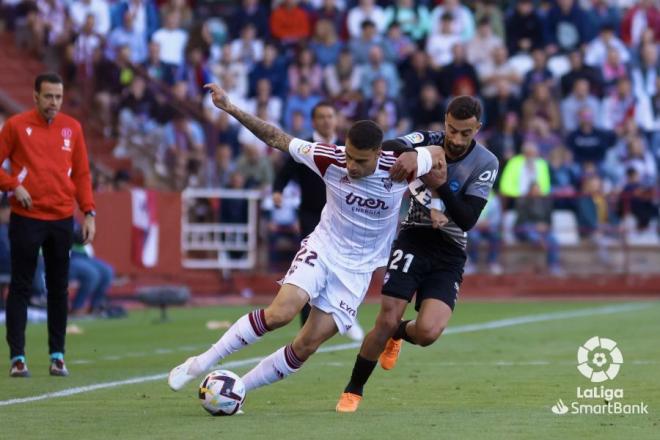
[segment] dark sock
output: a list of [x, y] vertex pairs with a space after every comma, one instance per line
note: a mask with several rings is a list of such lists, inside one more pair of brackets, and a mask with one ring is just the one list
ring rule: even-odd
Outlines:
[[406, 328], [407, 324], [412, 320], [404, 320], [406, 321], [402, 321], [392, 337], [392, 339], [399, 340], [399, 339], [403, 339], [408, 342], [412, 344], [416, 345], [415, 343], [406, 332]]
[[354, 366], [350, 380], [344, 391], [362, 396], [364, 386], [372, 373], [378, 361], [371, 361], [358, 355]]

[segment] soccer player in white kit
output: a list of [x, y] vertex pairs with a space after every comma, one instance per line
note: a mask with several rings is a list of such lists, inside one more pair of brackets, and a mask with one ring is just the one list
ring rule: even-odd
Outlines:
[[[282, 282], [277, 296], [267, 308], [253, 311], [238, 319], [208, 351], [192, 357], [170, 371], [168, 385], [176, 391], [229, 355], [257, 341], [266, 333], [288, 324], [308, 301], [313, 306], [310, 316], [291, 344], [284, 346], [265, 358], [242, 378], [248, 391], [280, 380], [297, 371], [322, 343], [337, 333], [345, 333], [355, 322], [357, 310], [367, 291], [373, 271], [387, 263], [399, 216], [400, 206], [408, 181], [394, 182], [389, 173], [400, 175], [401, 168], [396, 153], [381, 151], [383, 131], [373, 121], [358, 121], [351, 127], [347, 134], [346, 147], [310, 142], [295, 138], [232, 105], [223, 89], [216, 85], [206, 85], [211, 91], [214, 104], [234, 117], [266, 144], [291, 154], [295, 160], [306, 165], [324, 179], [327, 191], [327, 201], [318, 226], [303, 242]], [[416, 176], [426, 174], [444, 153], [440, 147], [427, 147], [406, 154], [417, 155]]]

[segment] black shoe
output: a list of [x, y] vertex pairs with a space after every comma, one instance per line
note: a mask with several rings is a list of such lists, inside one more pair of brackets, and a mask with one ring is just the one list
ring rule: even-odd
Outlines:
[[68, 370], [65, 365], [64, 361], [61, 359], [52, 359], [49, 369], [50, 376], [68, 376], [69, 374]]
[[16, 360], [18, 361], [13, 362], [10, 369], [10, 377], [30, 377], [30, 373], [25, 363], [21, 360]]

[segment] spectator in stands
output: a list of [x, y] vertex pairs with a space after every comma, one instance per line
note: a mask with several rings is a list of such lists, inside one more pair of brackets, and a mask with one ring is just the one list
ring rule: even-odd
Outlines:
[[259, 79], [266, 78], [270, 81], [273, 94], [283, 99], [286, 97], [288, 91], [286, 62], [280, 55], [277, 46], [272, 43], [267, 43], [264, 48], [264, 53], [263, 60], [255, 65], [249, 74], [249, 95], [252, 96], [256, 93], [256, 85]]
[[432, 67], [437, 70], [449, 64], [453, 61], [453, 47], [461, 43], [461, 38], [453, 31], [454, 19], [450, 12], [445, 12], [440, 18], [440, 24], [438, 32], [429, 35], [426, 44], [426, 50]]
[[495, 49], [504, 46], [503, 39], [494, 34], [489, 17], [483, 17], [478, 23], [477, 31], [475, 37], [467, 43], [466, 50], [468, 61], [475, 66], [478, 70], [483, 66], [491, 64], [493, 60], [493, 53]]
[[603, 81], [604, 95], [606, 97], [614, 92], [617, 87], [617, 84], [620, 79], [629, 78], [629, 74], [627, 65], [621, 61], [619, 53], [616, 49], [610, 47], [607, 51], [607, 56], [605, 61], [601, 67], [601, 73]]
[[263, 4], [258, 0], [242, 0], [241, 5], [237, 8], [229, 21], [230, 27], [230, 33], [233, 38], [237, 38], [244, 27], [248, 24], [254, 25], [258, 38], [263, 40], [269, 37], [269, 25], [268, 12]]
[[[344, 0], [320, 0], [320, 4], [316, 10], [312, 14], [312, 21], [315, 23], [321, 20], [328, 20], [332, 25], [336, 34], [342, 38], [342, 40], [346, 40], [348, 36], [345, 27], [346, 17]], [[319, 4], [319, 0], [315, 1]]]
[[69, 281], [77, 280], [79, 285], [71, 304], [69, 316], [74, 317], [84, 316], [88, 314], [101, 315], [107, 300], [107, 294], [114, 277], [114, 271], [111, 265], [104, 261], [88, 254], [88, 249], [83, 245], [84, 239], [77, 223], [74, 230], [74, 242], [71, 253], [71, 259], [69, 269]]
[[[292, 125], [292, 117], [294, 112], [298, 111], [304, 115], [311, 115], [311, 112], [315, 105], [321, 100], [320, 96], [312, 93], [311, 87], [306, 79], [301, 79], [295, 92], [289, 96], [286, 103], [286, 107], [284, 115], [284, 126], [288, 131]], [[305, 119], [305, 130], [310, 133], [312, 130], [311, 119], [307, 116]]]
[[154, 0], [120, 0], [117, 5], [113, 8], [113, 28], [120, 26], [127, 12], [131, 14], [133, 23], [133, 27], [135, 31], [143, 35], [146, 40], [149, 40], [159, 27], [160, 21], [159, 12]]
[[309, 85], [311, 93], [317, 95], [321, 93], [322, 87], [322, 78], [323, 74], [321, 66], [317, 63], [313, 52], [310, 48], [302, 47], [297, 52], [294, 60], [288, 68], [288, 83], [290, 90], [297, 90], [300, 81], [305, 81]]
[[356, 64], [362, 64], [368, 62], [370, 50], [374, 47], [379, 47], [383, 50], [387, 57], [393, 59], [395, 55], [390, 50], [390, 48], [385, 48], [382, 36], [378, 32], [375, 24], [370, 20], [365, 20], [361, 25], [361, 34], [357, 37], [352, 37], [348, 46], [351, 53]]
[[299, 0], [283, 0], [278, 7], [273, 10], [270, 16], [270, 27], [271, 35], [285, 45], [292, 45], [300, 42], [308, 38], [311, 34], [311, 21], [308, 12], [298, 5]]
[[91, 80], [94, 75], [94, 71], [95, 53], [102, 50], [104, 40], [102, 36], [95, 31], [95, 16], [92, 14], [87, 15], [78, 35], [75, 39], [73, 49], [73, 58], [76, 65], [76, 69], [77, 73], [76, 78], [78, 83], [82, 84], [86, 81]]
[[[594, 238], [597, 245], [601, 243], [600, 236], [608, 222], [608, 204], [603, 192], [602, 186], [602, 181], [598, 175], [592, 175], [587, 177], [583, 180], [580, 195], [576, 200], [576, 216], [579, 235], [583, 238]], [[599, 255], [605, 260], [606, 251], [599, 246]]]
[[435, 83], [437, 75], [430, 66], [429, 59], [425, 51], [417, 49], [410, 57], [407, 63], [402, 66], [402, 92], [403, 96], [420, 96], [421, 89], [424, 84], [431, 82]]
[[521, 91], [521, 97], [524, 101], [530, 95], [535, 85], [539, 83], [545, 83], [549, 89], [552, 89], [554, 85], [554, 77], [547, 65], [547, 57], [544, 50], [540, 49], [534, 49], [531, 54], [533, 62], [532, 68], [524, 75]]
[[647, 148], [643, 138], [637, 134], [630, 134], [627, 138], [623, 138], [616, 147], [608, 151], [604, 165], [603, 164], [604, 173], [615, 189], [621, 189], [626, 183], [626, 172], [630, 169], [636, 169], [636, 177], [635, 182], [643, 186], [653, 188], [657, 188], [657, 177], [658, 175], [656, 162], [652, 154]]
[[569, 133], [567, 137], [567, 146], [573, 153], [575, 159], [578, 164], [591, 163], [598, 165], [602, 163], [608, 150], [613, 144], [615, 140], [614, 133], [609, 131], [602, 130], [594, 126], [594, 116], [589, 108], [585, 107], [580, 109], [578, 113], [579, 127], [575, 130]]
[[543, 48], [544, 39], [543, 30], [543, 24], [540, 17], [534, 9], [534, 4], [532, 0], [518, 0], [515, 5], [515, 9], [511, 15], [506, 19], [506, 41], [509, 54], [514, 55], [521, 51], [527, 53], [535, 49]]
[[576, 195], [581, 183], [581, 171], [579, 166], [574, 162], [572, 153], [565, 146], [559, 146], [550, 151], [548, 161], [550, 174], [551, 188], [551, 193], [555, 199], [555, 208], [560, 209], [571, 209], [574, 205], [574, 200], [571, 199]]
[[430, 28], [430, 13], [425, 4], [415, 4], [420, 3], [413, 0], [396, 0], [395, 4], [388, 6], [385, 11], [385, 21], [388, 27], [395, 23], [399, 25], [402, 32], [416, 42], [420, 42], [424, 40]]
[[527, 130], [524, 134], [524, 141], [531, 141], [538, 146], [540, 157], [547, 158], [552, 150], [563, 145], [563, 141], [558, 132], [551, 129], [550, 124], [544, 117], [533, 117], [530, 122]]
[[507, 81], [514, 95], [519, 95], [522, 78], [511, 60], [509, 60], [505, 46], [499, 46], [493, 49], [492, 62], [481, 65], [478, 71], [481, 87], [481, 95], [486, 98], [494, 96], [496, 92], [496, 85], [497, 81], [502, 80]]
[[617, 33], [620, 28], [621, 15], [620, 14], [620, 7], [608, 0], [591, 0], [591, 7], [587, 10], [590, 23], [591, 34], [590, 41], [603, 26], [611, 26]]
[[444, 0], [442, 3], [434, 8], [431, 13], [431, 29], [430, 34], [434, 35], [439, 33], [440, 18], [446, 13], [450, 13], [453, 19], [453, 29], [455, 34], [459, 37], [461, 42], [465, 43], [471, 40], [475, 33], [475, 20], [473, 15], [469, 8], [462, 4], [460, 0]]
[[616, 36], [613, 24], [604, 24], [601, 28], [598, 36], [587, 45], [585, 52], [585, 63], [598, 68], [604, 65], [608, 57], [609, 50], [615, 50], [621, 63], [627, 64], [630, 60], [630, 53], [622, 41]]
[[393, 61], [399, 66], [406, 62], [411, 54], [416, 50], [416, 45], [406, 34], [402, 33], [400, 24], [394, 21], [388, 27], [384, 42], [385, 47], [389, 48], [393, 55]]
[[177, 112], [174, 116], [173, 120], [165, 125], [163, 144], [159, 152], [158, 160], [160, 165], [159, 169], [162, 176], [167, 178], [172, 189], [181, 190], [185, 188], [190, 168], [192, 163], [203, 160], [205, 149], [205, 140], [203, 130], [199, 123], [181, 112]]
[[526, 195], [517, 199], [515, 205], [517, 215], [515, 225], [515, 234], [518, 240], [525, 242], [529, 242], [545, 250], [547, 254], [547, 263], [549, 273], [553, 275], [561, 275], [562, 271], [559, 264], [559, 246], [557, 240], [552, 231], [552, 200], [543, 194], [538, 184], [532, 181]]
[[[243, 198], [226, 198], [221, 200], [220, 207], [220, 223], [232, 223], [236, 224], [247, 223], [248, 219], [248, 200]], [[234, 171], [230, 176], [229, 189], [239, 190], [247, 188], [245, 178], [240, 171]], [[230, 252], [230, 255], [238, 256], [242, 253], [234, 253]]]
[[594, 95], [590, 93], [590, 84], [586, 78], [579, 78], [575, 80], [572, 93], [561, 101], [561, 114], [563, 129], [567, 132], [573, 131], [578, 127], [579, 121], [579, 111], [583, 108], [588, 108], [596, 122], [596, 126], [600, 126], [601, 116], [601, 103]]
[[126, 46], [130, 47], [131, 57], [131, 61], [135, 64], [141, 64], [146, 60], [148, 55], [147, 46], [146, 34], [137, 30], [134, 25], [134, 16], [128, 8], [124, 14], [122, 24], [111, 31], [107, 39], [105, 55], [108, 59], [112, 59], [116, 58], [116, 52], [119, 47]]
[[263, 56], [263, 51], [264, 45], [262, 40], [258, 38], [257, 30], [254, 24], [248, 23], [240, 30], [240, 38], [234, 39], [231, 43], [231, 60], [240, 62], [250, 69], [258, 62], [262, 60]]
[[181, 18], [179, 12], [173, 10], [165, 17], [164, 21], [165, 25], [154, 33], [152, 37], [152, 41], [157, 42], [160, 46], [160, 61], [179, 67], [184, 63], [184, 50], [188, 41], [188, 32], [180, 27]]
[[533, 183], [537, 185], [541, 194], [546, 195], [550, 194], [551, 186], [550, 173], [548, 164], [544, 159], [540, 157], [537, 146], [533, 143], [529, 142], [525, 142], [522, 147], [522, 153], [515, 156], [508, 161], [502, 173], [500, 183], [500, 191], [503, 196], [510, 197], [519, 197], [523, 196]]
[[[506, 164], [509, 160], [520, 152], [520, 148], [522, 144], [522, 137], [519, 130], [519, 122], [518, 112], [510, 111], [499, 117], [497, 124], [495, 129], [489, 138], [487, 144], [491, 152], [498, 158], [500, 170], [504, 170]], [[502, 176], [503, 172], [499, 172], [498, 179]]]
[[633, 68], [631, 74], [631, 78], [633, 82], [634, 93], [637, 98], [645, 95], [649, 97], [654, 96], [658, 90], [656, 86], [656, 81], [660, 74], [659, 53], [660, 49], [657, 44], [647, 43], [642, 46], [640, 52], [640, 60]]
[[654, 192], [654, 188], [643, 183], [642, 178], [637, 168], [633, 167], [626, 168], [626, 181], [620, 196], [618, 209], [619, 214], [622, 218], [629, 214], [633, 216], [636, 222], [637, 229], [641, 231], [648, 228], [652, 219], [658, 218], [658, 208]]
[[483, 240], [486, 240], [488, 244], [487, 262], [490, 274], [499, 275], [503, 273], [503, 269], [499, 261], [502, 240], [501, 236], [502, 218], [503, 213], [500, 200], [494, 192], [490, 192], [488, 200], [475, 225], [468, 233], [468, 262], [465, 268], [465, 273], [470, 274], [478, 271], [479, 259], [479, 248]]
[[205, 182], [208, 188], [225, 188], [229, 187], [231, 176], [236, 169], [236, 164], [233, 158], [233, 152], [231, 146], [227, 144], [221, 144], [216, 147], [215, 154], [212, 160], [207, 161], [206, 174]]
[[635, 119], [639, 126], [639, 118], [640, 114], [637, 110], [637, 101], [632, 92], [632, 86], [630, 80], [626, 77], [621, 77], [616, 84], [616, 89], [605, 98], [602, 105], [602, 127], [607, 130], [615, 131], [618, 135], [622, 133], [624, 124], [627, 119]]
[[162, 61], [160, 56], [161, 44], [155, 41], [151, 41], [148, 46], [148, 59], [144, 62], [142, 67], [146, 70], [147, 75], [153, 80], [162, 82], [170, 86], [174, 84], [175, 73], [176, 71], [176, 66]]
[[[263, 154], [261, 149], [257, 146], [252, 144], [243, 144], [243, 153], [238, 157], [236, 171], [243, 177], [245, 184], [245, 188], [265, 189], [272, 185], [274, 177], [274, 172], [272, 164], [268, 157]], [[235, 177], [232, 177], [231, 182], [233, 182]], [[235, 188], [230, 182], [230, 187]]]
[[446, 98], [451, 95], [458, 96], [457, 89], [460, 86], [465, 89], [465, 94], [474, 95], [480, 95], [480, 85], [476, 70], [473, 65], [468, 62], [466, 58], [465, 49], [462, 44], [455, 44], [452, 49], [453, 61], [442, 70], [438, 76], [438, 87], [442, 95]]
[[428, 82], [423, 84], [418, 99], [414, 100], [410, 100], [410, 107], [408, 110], [408, 114], [412, 115], [414, 129], [427, 130], [439, 130], [438, 126], [444, 122], [445, 106], [440, 96], [434, 83]]
[[138, 156], [148, 153], [148, 160], [152, 163], [155, 158], [147, 146], [159, 143], [160, 130], [155, 119], [158, 111], [158, 104], [154, 95], [147, 87], [146, 81], [142, 77], [136, 76], [131, 83], [129, 87], [122, 92], [121, 99], [118, 106], [119, 110], [119, 139], [114, 151], [115, 157]]
[[359, 38], [363, 30], [363, 23], [368, 20], [374, 24], [377, 33], [382, 35], [385, 31], [388, 22], [387, 22], [384, 10], [376, 4], [375, 0], [359, 0], [357, 5], [349, 10], [347, 16], [347, 27], [350, 38], [355, 39]]
[[654, 33], [654, 40], [656, 43], [660, 42], [660, 10], [654, 0], [639, 0], [630, 8], [626, 12], [622, 20], [621, 27], [621, 36], [624, 43], [629, 46], [637, 46], [645, 29], [651, 29]]
[[566, 97], [574, 90], [575, 82], [580, 79], [585, 79], [590, 87], [593, 94], [598, 97], [602, 96], [602, 78], [600, 69], [595, 68], [584, 64], [581, 50], [574, 50], [569, 53], [570, 70], [560, 78], [561, 92], [561, 97]]
[[194, 48], [189, 51], [187, 58], [187, 62], [180, 66], [176, 74], [176, 80], [186, 82], [188, 86], [188, 97], [194, 102], [198, 104], [202, 102], [204, 91], [203, 86], [212, 81], [212, 76], [208, 65], [200, 48]]
[[315, 22], [314, 29], [314, 34], [309, 47], [313, 52], [316, 60], [322, 68], [336, 64], [343, 46], [341, 42], [338, 38], [337, 32], [331, 21], [327, 19], [320, 19]]
[[407, 121], [403, 116], [396, 100], [388, 96], [387, 91], [387, 83], [384, 78], [376, 77], [371, 84], [371, 91], [368, 98], [363, 101], [360, 111], [360, 119], [368, 119], [375, 120], [384, 111], [383, 125], [385, 126], [384, 131], [393, 128], [399, 128], [398, 131], [403, 132], [407, 126]]
[[384, 55], [382, 50], [379, 46], [375, 46], [370, 49], [368, 63], [361, 65], [361, 91], [364, 97], [368, 98], [372, 97], [372, 85], [375, 78], [383, 78], [387, 85], [386, 90], [387, 96], [391, 98], [398, 97], [400, 82], [396, 67], [391, 63], [384, 60]]
[[529, 131], [537, 118], [544, 120], [552, 131], [557, 131], [561, 129], [561, 121], [562, 115], [556, 101], [554, 100], [546, 83], [542, 82], [537, 84], [533, 87], [531, 96], [523, 102], [522, 109], [522, 125], [524, 131]]
[[184, 29], [189, 30], [193, 27], [194, 22], [193, 9], [189, 6], [190, 0], [165, 0], [164, 4], [160, 6], [161, 21], [165, 22], [171, 13], [177, 13], [179, 17], [179, 26]]
[[60, 61], [58, 58], [64, 56], [63, 50], [66, 45], [72, 38], [72, 27], [71, 22], [67, 14], [67, 4], [62, 0], [44, 0], [37, 3], [38, 12], [32, 24], [33, 39], [38, 57], [44, 50], [45, 62], [52, 66], [56, 67], [55, 71], [59, 70]]
[[83, 28], [87, 20], [88, 15], [94, 16], [94, 32], [99, 35], [104, 36], [108, 34], [111, 28], [110, 9], [107, 0], [75, 0], [69, 3], [69, 14], [74, 24], [75, 29], [79, 31]]
[[283, 112], [283, 101], [278, 97], [272, 95], [272, 88], [270, 82], [267, 78], [262, 78], [257, 83], [256, 94], [254, 98], [248, 100], [246, 109], [256, 114], [257, 110], [260, 106], [265, 106], [267, 110], [267, 120], [279, 123], [281, 121]]
[[548, 52], [552, 54], [559, 52], [562, 53], [567, 53], [579, 47], [587, 42], [590, 35], [590, 24], [588, 16], [579, 4], [574, 0], [557, 0], [556, 4], [551, 8], [544, 22], [547, 47]]

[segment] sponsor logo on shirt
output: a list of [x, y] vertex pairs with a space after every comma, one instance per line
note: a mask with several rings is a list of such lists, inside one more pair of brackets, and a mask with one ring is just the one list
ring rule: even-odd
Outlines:
[[346, 312], [348, 314], [353, 317], [357, 316], [356, 315], [356, 310], [352, 308], [346, 303], [342, 300], [340, 302], [340, 308]]
[[346, 197], [346, 201], [348, 205], [352, 205], [356, 204], [362, 208], [366, 208], [372, 210], [381, 209], [385, 210], [389, 208], [384, 201], [380, 199], [366, 198], [356, 195], [351, 192]]
[[340, 183], [350, 185], [351, 183], [351, 182], [348, 176], [344, 175], [340, 180]]

